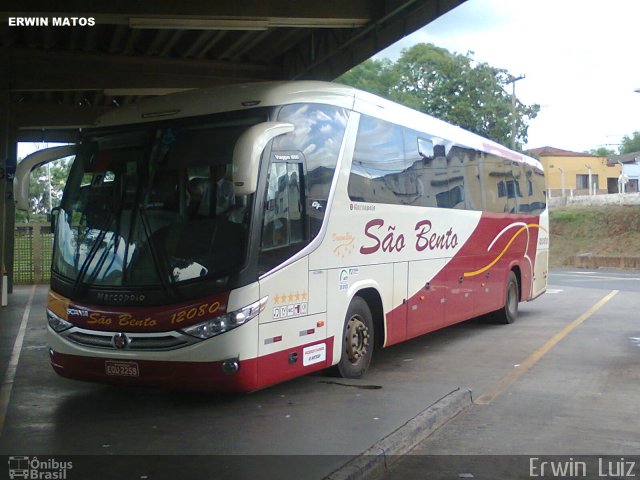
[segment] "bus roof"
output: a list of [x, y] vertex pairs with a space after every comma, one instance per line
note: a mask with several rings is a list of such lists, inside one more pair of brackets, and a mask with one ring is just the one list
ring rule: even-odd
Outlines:
[[287, 81], [238, 84], [220, 86], [188, 91], [156, 97], [136, 104], [121, 107], [98, 118], [96, 122], [97, 127], [140, 123], [171, 118], [179, 118], [250, 109], [255, 107], [272, 106], [296, 103], [323, 103], [338, 106], [393, 122], [476, 150], [495, 155], [511, 160], [527, 163], [542, 170], [542, 164], [535, 159], [509, 149], [497, 143], [425, 114], [369, 93], [347, 86], [335, 83], [316, 81]]

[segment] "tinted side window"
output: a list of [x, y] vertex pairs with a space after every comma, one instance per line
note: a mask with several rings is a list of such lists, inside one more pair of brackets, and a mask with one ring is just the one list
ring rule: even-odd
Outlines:
[[481, 167], [483, 174], [483, 201], [487, 211], [499, 213], [504, 213], [507, 209], [508, 188], [507, 185], [507, 174], [503, 160], [500, 157], [484, 154], [481, 160]]
[[360, 123], [349, 183], [349, 197], [355, 201], [431, 207], [467, 209], [482, 209], [482, 193], [479, 169], [479, 153], [471, 149], [453, 145], [444, 139], [362, 115]]
[[530, 198], [530, 213], [539, 214], [546, 209], [546, 194], [544, 176], [544, 172], [539, 168], [533, 168], [531, 178], [532, 188], [533, 192]]
[[521, 164], [507, 160], [503, 160], [504, 164], [507, 204], [505, 211], [509, 213], [518, 213], [520, 210], [520, 206], [523, 197], [520, 186], [521, 178], [522, 177]]
[[301, 165], [293, 163], [278, 163], [274, 162], [270, 166], [269, 176], [264, 208], [262, 243], [262, 251], [290, 246], [304, 241], [302, 222], [303, 211], [302, 204], [302, 197], [300, 189], [301, 183]]
[[291, 123], [295, 126], [295, 130], [288, 134], [277, 137], [274, 141], [272, 147], [272, 161], [277, 161], [280, 154], [280, 159], [286, 159], [291, 153], [304, 162], [306, 170], [305, 184], [306, 202], [306, 210], [308, 214], [308, 224], [310, 239], [314, 238], [319, 231], [323, 221], [330, 190], [348, 118], [348, 113], [345, 109], [328, 105], [318, 104], [292, 104], [281, 107], [278, 116], [278, 120]]
[[264, 201], [262, 231], [259, 260], [259, 271], [263, 273], [285, 261], [303, 248], [308, 242], [305, 234], [304, 187], [304, 175], [302, 163], [282, 162], [272, 162], [269, 167], [269, 171]]
[[362, 114], [360, 121], [348, 187], [348, 194], [352, 201], [487, 211], [500, 213], [541, 212], [545, 207], [544, 176], [540, 170], [526, 168], [523, 164], [455, 144], [449, 141]]
[[546, 207], [546, 193], [544, 189], [544, 175], [542, 171], [528, 165], [503, 159], [499, 157], [490, 155], [483, 155], [480, 170], [483, 176], [483, 200], [487, 211], [499, 213], [527, 213], [540, 214]]
[[412, 205], [428, 207], [442, 207], [450, 204], [452, 200], [449, 194], [446, 149], [443, 141], [432, 137], [424, 133], [404, 128], [404, 137], [405, 157], [408, 167], [405, 173], [414, 176], [417, 189], [417, 196], [414, 202], [409, 203]]
[[360, 120], [348, 188], [349, 197], [355, 201], [394, 204], [402, 204], [411, 197], [415, 198], [418, 194], [418, 187], [415, 176], [403, 175], [407, 165], [405, 160], [403, 136], [401, 127], [385, 121], [363, 115]]

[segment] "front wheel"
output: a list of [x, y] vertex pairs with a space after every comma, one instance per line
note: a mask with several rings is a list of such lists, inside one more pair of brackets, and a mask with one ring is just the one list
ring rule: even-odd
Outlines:
[[513, 323], [516, 319], [518, 315], [519, 289], [517, 279], [515, 273], [511, 271], [508, 278], [505, 291], [505, 304], [503, 308], [495, 312], [495, 317], [500, 323], [509, 324]]
[[344, 378], [361, 378], [365, 373], [370, 363], [373, 354], [374, 338], [374, 331], [371, 313], [368, 305], [364, 299], [356, 296], [352, 300], [347, 312], [343, 332], [342, 341], [341, 358], [337, 366], [338, 374]]

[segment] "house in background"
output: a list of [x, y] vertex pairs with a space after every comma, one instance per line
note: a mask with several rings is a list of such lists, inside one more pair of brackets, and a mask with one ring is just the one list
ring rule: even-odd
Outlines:
[[[543, 165], [545, 172], [545, 179], [548, 195], [552, 197], [561, 197], [565, 191], [565, 196], [578, 195], [618, 193], [618, 182], [622, 170], [619, 163], [610, 163], [607, 157], [593, 155], [586, 153], [574, 152], [547, 146], [529, 150], [529, 154], [539, 159]], [[588, 181], [591, 180], [591, 189]]]
[[626, 176], [627, 181], [624, 192], [631, 193], [640, 191], [639, 187], [640, 173], [640, 151], [626, 154], [614, 156], [609, 159], [613, 163], [622, 164], [622, 174]]

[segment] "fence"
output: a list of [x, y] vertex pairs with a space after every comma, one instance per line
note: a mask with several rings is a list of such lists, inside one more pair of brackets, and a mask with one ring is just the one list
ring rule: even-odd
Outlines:
[[50, 270], [52, 257], [53, 241], [53, 236], [49, 223], [41, 224], [31, 223], [29, 224], [17, 225], [15, 230], [14, 251], [13, 284], [20, 284], [45, 283], [50, 280]]
[[590, 196], [586, 195], [574, 195], [563, 197], [552, 197], [547, 200], [550, 208], [568, 205], [640, 205], [640, 193], [636, 192], [632, 192], [634, 193], [595, 195]]

